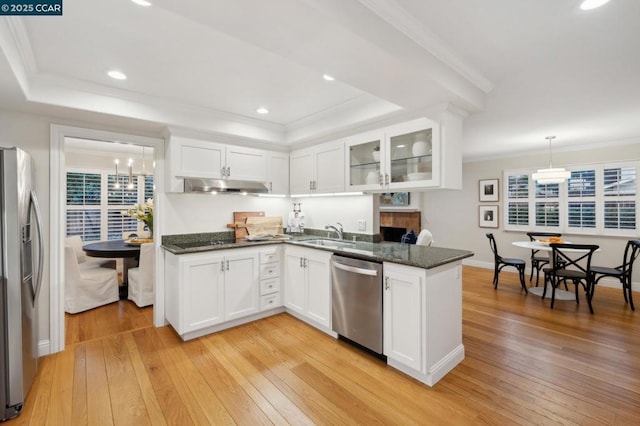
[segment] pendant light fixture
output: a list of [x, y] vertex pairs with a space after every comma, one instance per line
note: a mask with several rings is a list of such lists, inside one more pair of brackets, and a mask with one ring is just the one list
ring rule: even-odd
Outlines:
[[118, 169], [119, 159], [115, 159], [115, 179], [114, 188], [119, 190], [120, 186], [118, 173]]
[[127, 189], [131, 190], [132, 189], [134, 188], [133, 177], [132, 169], [133, 159], [130, 158], [128, 161], [128, 180]]
[[552, 157], [551, 142], [556, 136], [548, 136], [544, 139], [547, 139], [549, 143], [549, 167], [545, 169], [540, 169], [535, 173], [533, 173], [532, 177], [537, 183], [542, 184], [562, 183], [563, 182], [570, 177], [570, 172], [565, 170], [564, 168], [553, 168], [552, 163]]

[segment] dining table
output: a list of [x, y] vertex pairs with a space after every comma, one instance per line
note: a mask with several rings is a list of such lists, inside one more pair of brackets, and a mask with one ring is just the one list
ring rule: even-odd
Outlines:
[[[531, 250], [538, 250], [547, 252], [550, 258], [550, 266], [552, 263], [551, 254], [552, 256], [552, 249], [549, 242], [532, 241], [519, 241], [511, 242], [514, 246]], [[555, 298], [557, 300], [575, 300], [575, 293], [566, 290], [556, 289]], [[536, 286], [528, 288], [529, 293], [542, 297], [544, 290], [544, 286], [539, 287]], [[564, 243], [568, 243], [566, 240]]]
[[128, 272], [129, 268], [138, 266], [140, 255], [140, 244], [134, 244], [126, 240], [110, 240], [106, 241], [95, 242], [87, 244], [82, 247], [85, 252], [88, 256], [103, 258], [123, 258], [123, 263], [122, 284], [119, 288], [121, 299], [126, 299], [128, 292]]

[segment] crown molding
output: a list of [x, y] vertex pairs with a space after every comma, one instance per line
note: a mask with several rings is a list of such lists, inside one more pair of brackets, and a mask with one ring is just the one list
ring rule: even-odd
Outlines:
[[466, 63], [456, 55], [433, 33], [429, 31], [400, 5], [396, 0], [357, 0], [363, 5], [424, 49], [457, 72], [474, 85], [486, 93], [490, 92], [494, 86], [490, 80]]

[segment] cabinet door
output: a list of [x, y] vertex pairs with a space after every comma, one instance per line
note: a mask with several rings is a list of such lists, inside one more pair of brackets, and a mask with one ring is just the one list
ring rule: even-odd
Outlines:
[[312, 182], [315, 181], [315, 159], [313, 151], [309, 150], [293, 151], [290, 156], [290, 190], [291, 194], [309, 194], [312, 190]]
[[345, 149], [346, 167], [346, 184], [347, 190], [381, 189], [383, 185], [382, 179], [383, 175], [382, 151], [384, 142], [384, 133], [380, 131], [376, 131], [357, 135], [351, 137], [347, 140]]
[[318, 251], [313, 251], [306, 254], [304, 263], [306, 271], [307, 285], [306, 315], [314, 321], [328, 328], [331, 328], [331, 296], [330, 253]]
[[285, 307], [300, 313], [304, 313], [305, 307], [305, 297], [306, 289], [305, 270], [303, 267], [303, 251], [294, 248], [286, 247], [285, 252], [284, 301]]
[[324, 193], [345, 192], [344, 163], [344, 141], [339, 141], [320, 145], [316, 147], [315, 159], [316, 179], [315, 178], [314, 192]]
[[266, 151], [242, 147], [228, 146], [226, 150], [226, 163], [229, 179], [240, 180], [247, 180], [263, 182], [267, 182], [267, 160]]
[[395, 360], [416, 370], [421, 372], [422, 362], [423, 331], [424, 325], [422, 319], [422, 300], [423, 272], [415, 268], [392, 265], [384, 263], [384, 274], [385, 278], [383, 302], [384, 332], [384, 353], [387, 357]]
[[284, 195], [289, 195], [289, 154], [272, 152], [268, 154], [269, 159], [268, 163], [269, 165], [268, 180], [269, 192], [273, 194]]
[[389, 176], [388, 189], [397, 189], [438, 186], [440, 182], [440, 163], [439, 159], [440, 137], [438, 124], [427, 119], [423, 118], [387, 128], [385, 144], [386, 148], [387, 172]]
[[225, 146], [223, 145], [204, 141], [179, 138], [173, 138], [170, 143], [172, 144], [172, 151], [171, 160], [174, 164], [171, 165], [173, 175], [184, 177], [219, 178], [222, 177], [222, 168], [225, 164]]
[[183, 255], [180, 261], [181, 274], [179, 291], [183, 292], [181, 308], [184, 316], [184, 324], [179, 331], [181, 334], [217, 324], [224, 320], [224, 277], [223, 264], [224, 258], [220, 256], [200, 255]]
[[260, 308], [259, 301], [259, 256], [257, 252], [252, 254], [247, 253], [234, 255], [227, 255], [225, 258], [225, 292], [224, 296], [225, 300], [225, 320], [231, 320], [253, 314], [259, 312]]

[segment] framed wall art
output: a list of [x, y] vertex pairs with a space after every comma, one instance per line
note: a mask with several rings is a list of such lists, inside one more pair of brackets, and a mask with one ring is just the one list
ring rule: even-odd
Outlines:
[[479, 205], [479, 226], [486, 228], [498, 228], [498, 205]]
[[483, 180], [479, 180], [479, 202], [499, 202], [499, 179], [485, 179]]

